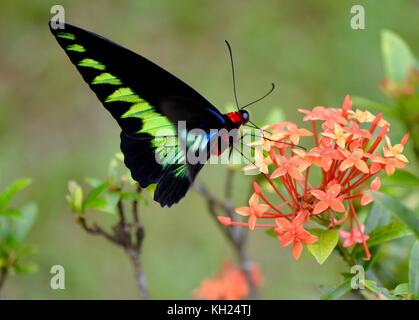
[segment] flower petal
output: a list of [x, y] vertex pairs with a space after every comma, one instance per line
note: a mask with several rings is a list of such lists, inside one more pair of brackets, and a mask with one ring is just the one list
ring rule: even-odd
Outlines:
[[299, 141], [299, 135], [297, 134], [293, 134], [289, 136], [290, 141], [294, 144], [297, 145], [298, 145]]
[[364, 153], [362, 149], [358, 148], [359, 149], [355, 149], [352, 153], [352, 154], [355, 158], [360, 159], [363, 157]]
[[232, 219], [230, 217], [224, 216], [217, 216], [217, 220], [222, 224], [225, 226], [230, 226], [232, 223]]
[[335, 211], [340, 212], [345, 212], [345, 208], [342, 202], [337, 199], [331, 199], [329, 205], [330, 203], [330, 207]]
[[327, 202], [323, 201], [319, 201], [315, 206], [313, 210], [313, 214], [318, 214], [324, 211], [329, 208], [329, 204]]
[[363, 194], [361, 198], [360, 204], [363, 206], [365, 206], [372, 202], [374, 200], [371, 196], [367, 194]]
[[264, 212], [266, 212], [270, 207], [269, 205], [263, 204], [259, 204], [254, 208], [257, 214], [258, 215], [262, 216]]
[[250, 199], [249, 200], [249, 206], [252, 207], [256, 207], [259, 203], [259, 195], [257, 193], [253, 193]]
[[350, 246], [354, 243], [354, 241], [351, 235], [350, 237], [346, 238], [342, 245], [345, 249], [346, 248]]
[[379, 190], [381, 186], [381, 181], [379, 177], [376, 177], [371, 183], [371, 190], [375, 192]]
[[385, 167], [386, 174], [389, 175], [390, 175], [394, 174], [396, 168], [395, 167], [395, 166], [389, 163], [387, 163]]
[[303, 175], [301, 173], [297, 168], [293, 167], [292, 167], [288, 169], [288, 174], [293, 178], [300, 181], [304, 179]]
[[340, 230], [339, 232], [339, 236], [344, 239], [348, 238], [350, 235], [350, 233], [344, 230]]
[[318, 241], [318, 237], [311, 234], [306, 230], [301, 227], [301, 228], [298, 229], [296, 233], [298, 238], [302, 243], [309, 244], [314, 243]]
[[369, 169], [365, 161], [361, 160], [356, 160], [354, 163], [355, 167], [360, 171], [364, 173], [369, 173]]
[[341, 191], [342, 188], [340, 184], [336, 184], [327, 189], [327, 194], [329, 194], [333, 196], [333, 197], [337, 197]]
[[339, 170], [342, 171], [343, 171], [353, 166], [354, 165], [353, 161], [352, 161], [349, 159], [344, 159], [346, 160], [342, 161], [341, 165], [339, 166]]
[[303, 250], [303, 247], [301, 242], [299, 241], [295, 241], [293, 245], [292, 251], [294, 259], [297, 260], [299, 259], [301, 254]]
[[275, 169], [272, 174], [271, 176], [271, 180], [272, 179], [285, 175], [287, 172], [286, 168], [282, 167], [278, 167], [280, 168]]
[[256, 224], [256, 220], [257, 220], [255, 215], [251, 214], [253, 215], [250, 215], [248, 221], [248, 225], [250, 230], [254, 230]]
[[278, 235], [279, 241], [280, 239], [281, 244], [283, 247], [287, 246], [295, 241], [295, 237], [292, 232], [286, 232], [281, 235]]
[[238, 214], [244, 216], [249, 216], [251, 213], [251, 208], [247, 207], [238, 207], [240, 208], [236, 208], [235, 211]]
[[318, 190], [310, 190], [311, 194], [315, 196], [318, 200], [323, 200], [325, 198], [326, 194], [324, 191]]
[[283, 218], [278, 218], [274, 220], [279, 228], [279, 231], [284, 232], [282, 231], [287, 231], [292, 229], [292, 225], [287, 219]]

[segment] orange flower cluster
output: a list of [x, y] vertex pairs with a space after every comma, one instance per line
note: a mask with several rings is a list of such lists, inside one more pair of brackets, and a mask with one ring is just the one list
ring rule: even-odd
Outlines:
[[[389, 123], [382, 118], [382, 113], [375, 116], [368, 111], [353, 110], [351, 100], [348, 95], [340, 108], [315, 107], [311, 110], [299, 109], [305, 116], [303, 120], [312, 123], [312, 131], [300, 128], [292, 123], [278, 123], [264, 127], [264, 138], [252, 145], [261, 145], [261, 150], [255, 149], [256, 162], [246, 166], [244, 170], [258, 169], [265, 177], [277, 199], [281, 200], [279, 206], [264, 192], [255, 180], [253, 186], [254, 192], [249, 201], [249, 206], [237, 208], [236, 212], [240, 215], [247, 217], [247, 222], [235, 221], [228, 217], [219, 216], [219, 221], [226, 226], [247, 226], [252, 230], [256, 228], [273, 228], [283, 246], [292, 245], [293, 257], [298, 260], [303, 250], [303, 244], [314, 243], [319, 239], [304, 228], [309, 221], [314, 220], [331, 228], [340, 227], [344, 222], [349, 221], [349, 232], [341, 230], [340, 234], [344, 241], [342, 246], [346, 247], [359, 243], [363, 245], [365, 252], [365, 259], [370, 259], [370, 253], [367, 244], [368, 237], [364, 232], [364, 228], [357, 217], [354, 202], [358, 200], [363, 207], [374, 200], [367, 191], [377, 192], [382, 182], [377, 175], [383, 170], [390, 176], [397, 169], [405, 167], [408, 161], [402, 152], [409, 137], [407, 133], [400, 143], [393, 145], [388, 136]], [[300, 136], [313, 137], [314, 147], [309, 150], [304, 150], [298, 146]], [[260, 223], [260, 221], [272, 221], [269, 223]], [[370, 182], [369, 188], [364, 187]]]
[[[238, 300], [247, 298], [249, 295], [249, 290], [244, 273], [237, 266], [230, 262], [224, 262], [220, 272], [217, 276], [211, 279], [207, 279], [203, 280], [199, 288], [195, 290], [194, 296], [198, 299], [217, 300]], [[258, 266], [254, 265], [251, 270], [252, 279], [256, 287], [260, 287], [263, 281], [260, 268]]]

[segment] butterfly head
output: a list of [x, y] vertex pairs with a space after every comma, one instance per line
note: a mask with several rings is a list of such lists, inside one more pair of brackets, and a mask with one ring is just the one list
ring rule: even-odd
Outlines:
[[248, 111], [244, 110], [240, 110], [239, 113], [240, 111], [241, 120], [241, 124], [244, 125], [249, 121], [249, 115]]
[[230, 112], [225, 115], [229, 118], [229, 119], [234, 125], [234, 127], [238, 128], [241, 126], [246, 124], [250, 120], [248, 111], [244, 110], [240, 110], [238, 111]]

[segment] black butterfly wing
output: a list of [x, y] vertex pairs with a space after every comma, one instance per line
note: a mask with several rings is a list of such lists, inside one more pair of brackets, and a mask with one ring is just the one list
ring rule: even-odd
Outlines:
[[[178, 202], [186, 193], [191, 183], [203, 165], [187, 163], [178, 138], [177, 125], [178, 121], [185, 121], [186, 129], [201, 128], [206, 132], [210, 129], [219, 129], [225, 126], [224, 119], [220, 112], [198, 93], [186, 84], [157, 65], [133, 52], [96, 34], [65, 23], [65, 28], [56, 30], [50, 27], [53, 34], [89, 86], [95, 93], [104, 106], [116, 120], [121, 128], [121, 149], [125, 157], [125, 162], [135, 180], [144, 188], [152, 183], [158, 183], [154, 198], [163, 206]], [[206, 136], [199, 139], [209, 138]]]

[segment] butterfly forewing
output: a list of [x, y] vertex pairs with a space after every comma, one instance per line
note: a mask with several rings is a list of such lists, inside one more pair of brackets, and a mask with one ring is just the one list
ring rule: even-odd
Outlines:
[[[183, 143], [177, 131], [178, 121], [185, 121], [187, 131], [196, 127], [206, 131], [225, 127], [223, 115], [198, 93], [179, 79], [145, 58], [98, 35], [66, 23], [64, 29], [51, 29], [58, 42], [89, 86], [95, 93], [104, 106], [116, 120], [121, 128], [121, 149], [125, 156], [125, 162], [133, 177], [143, 188], [152, 183], [158, 183], [154, 198], [163, 206], [178, 202], [185, 194], [196, 175], [202, 167], [202, 163], [194, 164], [189, 163], [186, 156], [189, 148], [196, 148], [196, 144]], [[201, 144], [210, 142], [205, 134], [201, 139]]]

